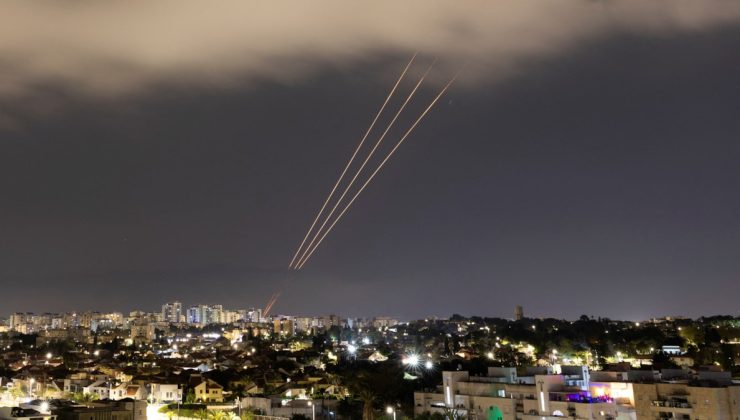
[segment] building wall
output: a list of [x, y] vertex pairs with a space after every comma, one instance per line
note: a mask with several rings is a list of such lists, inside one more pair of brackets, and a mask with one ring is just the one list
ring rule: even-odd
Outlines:
[[[735, 386], [725, 387], [704, 387], [690, 386], [684, 383], [669, 384], [665, 383], [655, 384], [633, 384], [637, 420], [653, 420], [670, 416], [677, 419], [698, 420], [740, 420], [740, 407], [737, 402], [740, 396], [740, 387]], [[662, 401], [687, 401], [688, 407], [665, 404], [665, 406], [656, 406], [655, 401]]]
[[414, 394], [414, 413], [418, 415], [425, 412], [444, 413], [446, 407], [454, 407], [471, 420], [540, 420], [544, 419], [613, 420], [740, 420], [740, 386], [690, 386], [686, 383], [641, 383], [619, 382], [592, 382], [587, 385], [592, 397], [611, 397], [611, 400], [586, 402], [567, 401], [562, 395], [581, 388], [566, 386], [562, 375], [536, 375], [529, 384], [498, 383], [499, 378], [487, 378], [470, 377], [467, 371], [447, 371], [442, 374], [442, 385], [438, 392]]

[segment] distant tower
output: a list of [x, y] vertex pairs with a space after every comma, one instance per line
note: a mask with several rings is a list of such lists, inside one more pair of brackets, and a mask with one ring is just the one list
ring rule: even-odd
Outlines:
[[517, 320], [518, 321], [523, 319], [524, 317], [523, 307], [521, 305], [517, 305], [515, 309], [515, 320]]
[[178, 301], [163, 304], [161, 314], [162, 321], [172, 323], [176, 323], [180, 322], [180, 318], [182, 314], [182, 304]]

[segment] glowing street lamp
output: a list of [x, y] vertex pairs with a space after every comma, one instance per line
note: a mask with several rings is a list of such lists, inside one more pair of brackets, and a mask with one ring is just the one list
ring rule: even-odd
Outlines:
[[312, 408], [312, 420], [315, 420], [315, 406], [313, 402], [314, 401], [308, 401], [308, 405]]
[[433, 367], [433, 362], [431, 360], [427, 360], [425, 363], [425, 367], [427, 370], [431, 370]]
[[414, 367], [418, 367], [419, 363], [419, 359], [418, 355], [412, 354], [406, 360], [406, 362], [409, 366]]
[[389, 405], [386, 409], [386, 413], [393, 416], [393, 420], [396, 420], [396, 413], [394, 408], [390, 406]]

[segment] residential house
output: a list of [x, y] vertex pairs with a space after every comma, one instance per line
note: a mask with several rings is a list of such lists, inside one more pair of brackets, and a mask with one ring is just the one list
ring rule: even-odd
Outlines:
[[154, 403], [168, 403], [182, 401], [183, 391], [179, 384], [157, 383], [150, 383], [148, 387], [149, 388], [148, 392], [150, 401]]
[[206, 402], [224, 402], [223, 387], [211, 379], [203, 378], [194, 388], [195, 397], [197, 401]]
[[94, 395], [98, 397], [98, 399], [109, 399], [112, 385], [108, 380], [98, 380], [84, 387], [82, 393], [86, 395], [90, 394]]
[[137, 384], [127, 383], [122, 383], [117, 386], [113, 387], [110, 391], [110, 399], [115, 400], [119, 400], [123, 399], [128, 398], [135, 400], [144, 400], [147, 398], [147, 394], [145, 386]]

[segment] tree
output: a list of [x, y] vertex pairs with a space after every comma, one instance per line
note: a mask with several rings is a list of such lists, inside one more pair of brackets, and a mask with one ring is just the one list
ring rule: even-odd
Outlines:
[[352, 394], [354, 399], [360, 403], [363, 420], [374, 420], [377, 408], [382, 404], [401, 404], [402, 408], [413, 407], [413, 392], [419, 380], [408, 380], [404, 379], [406, 371], [399, 359], [391, 357], [388, 361], [377, 363], [365, 361], [341, 362], [335, 367], [327, 368], [329, 372], [337, 375]]
[[99, 399], [98, 395], [93, 393], [89, 393], [75, 392], [77, 393], [72, 393], [71, 399], [77, 402], [82, 403], [87, 403], [95, 401]]
[[188, 404], [193, 404], [196, 402], [196, 398], [194, 393], [192, 389], [188, 391], [185, 396], [185, 403]]
[[443, 410], [445, 420], [466, 420], [466, 415], [456, 408], [446, 407]]
[[220, 410], [208, 410], [208, 412], [207, 419], [212, 420], [230, 420], [229, 417], [224, 411]]
[[652, 362], [653, 366], [657, 369], [678, 368], [678, 366], [673, 362], [668, 354], [664, 352], [660, 351], [655, 353], [652, 358]]
[[339, 417], [349, 419], [356, 419], [360, 417], [361, 413], [361, 403], [356, 400], [349, 398], [343, 398], [339, 400], [337, 407], [337, 412]]
[[525, 355], [514, 349], [508, 346], [503, 346], [496, 349], [494, 353], [496, 360], [502, 363], [503, 366], [520, 366], [530, 364], [533, 362]]
[[735, 365], [734, 361], [735, 352], [732, 344], [720, 344], [720, 358], [719, 362], [723, 369], [731, 372]]
[[433, 413], [431, 413], [427, 411], [427, 412], [422, 413], [413, 418], [415, 419], [413, 420], [446, 420], [446, 417], [442, 414], [437, 412]]
[[356, 395], [363, 403], [363, 408], [362, 412], [363, 420], [374, 420], [374, 414], [373, 405], [376, 399], [376, 394], [369, 388], [364, 388], [357, 391]]
[[15, 399], [26, 397], [26, 393], [19, 386], [15, 386], [10, 389], [11, 396]]

